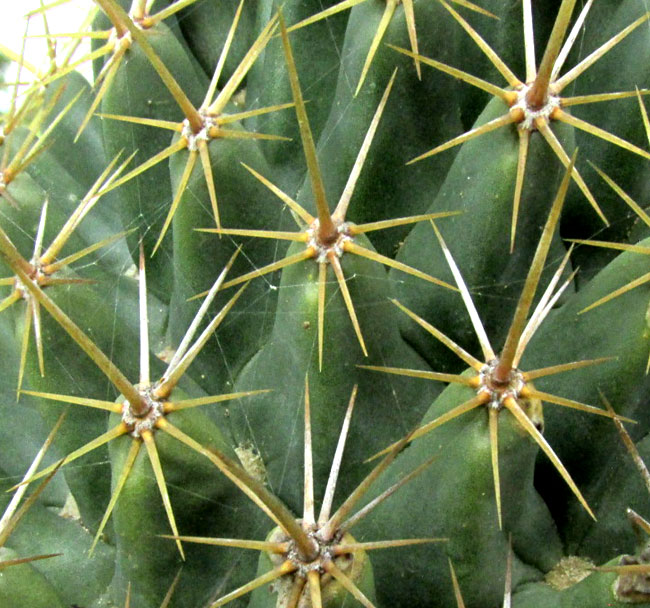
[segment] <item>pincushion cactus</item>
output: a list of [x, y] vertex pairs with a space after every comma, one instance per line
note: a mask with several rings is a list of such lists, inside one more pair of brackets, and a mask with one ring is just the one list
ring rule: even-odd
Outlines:
[[[644, 1], [371, 0], [346, 2], [251, 0], [96, 0], [81, 31], [56, 35], [48, 30], [49, 68], [42, 72], [2, 45], [0, 50], [19, 66], [20, 88], [10, 83], [0, 140], [0, 221], [2, 393], [0, 435], [3, 493], [0, 526], [0, 606], [151, 608], [381, 606], [460, 608], [650, 606], [648, 430], [650, 426], [648, 231], [650, 13]], [[91, 38], [93, 50], [73, 61], [71, 52], [82, 38]], [[28, 19], [46, 19], [58, 2], [35, 11]], [[92, 86], [75, 70], [92, 62]]]

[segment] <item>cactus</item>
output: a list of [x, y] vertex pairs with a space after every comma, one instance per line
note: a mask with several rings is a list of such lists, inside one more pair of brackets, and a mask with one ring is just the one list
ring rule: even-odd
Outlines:
[[[648, 215], [650, 15], [645, 0], [517, 0], [349, 0], [94, 0], [80, 32], [46, 33], [50, 67], [41, 71], [1, 44], [0, 55], [17, 64], [20, 87], [2, 80], [9, 93], [0, 131], [0, 353], [3, 363], [1, 414], [0, 608], [336, 607], [551, 608], [650, 605], [650, 409], [650, 219]], [[62, 1], [42, 5], [28, 17], [45, 21]], [[86, 37], [93, 49], [74, 60], [72, 50]], [[92, 63], [92, 85], [76, 69]]]

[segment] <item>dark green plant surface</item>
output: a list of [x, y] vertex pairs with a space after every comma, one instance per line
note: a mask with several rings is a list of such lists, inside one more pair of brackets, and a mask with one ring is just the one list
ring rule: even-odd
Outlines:
[[[20, 64], [20, 88], [8, 82], [0, 139], [0, 608], [216, 608], [223, 605], [277, 608], [594, 608], [650, 604], [650, 384], [650, 120], [650, 5], [644, 0], [362, 0], [351, 2], [285, 0], [96, 0], [86, 30], [48, 37], [49, 56], [43, 73], [0, 45], [1, 56]], [[80, 39], [92, 37], [93, 52], [72, 61], [70, 51]], [[95, 76], [92, 87], [74, 68], [91, 61]], [[57, 7], [45, 4], [28, 19], [46, 20]]]

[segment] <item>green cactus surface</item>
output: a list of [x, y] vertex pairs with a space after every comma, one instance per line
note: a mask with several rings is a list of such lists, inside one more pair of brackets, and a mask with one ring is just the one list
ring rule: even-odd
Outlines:
[[[86, 0], [78, 31], [54, 31], [49, 22], [70, 0], [44, 0], [11, 27], [26, 30], [20, 49], [0, 41], [0, 448], [0, 608], [559, 608], [650, 607], [650, 297], [650, 2], [643, 0]], [[46, 51], [37, 65], [25, 55], [38, 38]]]

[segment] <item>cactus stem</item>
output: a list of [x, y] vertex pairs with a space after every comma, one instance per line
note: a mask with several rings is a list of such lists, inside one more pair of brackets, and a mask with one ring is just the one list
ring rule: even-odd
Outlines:
[[[499, 411], [504, 408], [508, 409], [520, 424], [533, 438], [547, 455], [591, 516], [593, 515], [568, 473], [516, 399], [545, 401], [607, 417], [616, 417], [613, 413], [567, 399], [535, 390], [527, 380], [544, 375], [563, 372], [604, 361], [601, 359], [575, 362], [534, 371], [527, 376], [514, 367], [514, 362], [519, 360], [526, 344], [545, 317], [554, 299], [553, 291], [568, 260], [567, 254], [527, 324], [526, 320], [541, 274], [569, 184], [576, 155], [575, 153], [566, 170], [552, 206], [533, 259], [501, 356], [488, 361], [470, 381], [478, 393], [476, 397], [458, 406], [415, 431], [409, 440], [415, 439], [443, 424], [480, 405], [488, 405], [492, 464], [498, 517], [501, 525], [501, 508], [498, 467], [497, 418]], [[434, 224], [435, 230], [475, 328], [479, 334], [481, 325], [470, 295], [447, 247]], [[396, 301], [395, 304], [434, 336], [439, 339], [473, 367], [478, 362], [445, 336]], [[370, 367], [377, 370], [425, 377], [410, 370], [386, 370]], [[489, 344], [485, 335], [482, 341], [479, 335], [479, 342]], [[383, 449], [377, 456], [387, 452]]]
[[25, 273], [21, 266], [21, 256], [10, 241], [4, 231], [0, 228], [0, 249], [4, 258], [17, 275], [22, 284], [40, 304], [42, 304], [68, 334], [72, 337], [124, 395], [133, 403], [138, 403], [141, 399], [139, 393], [133, 387], [126, 378], [106, 356], [84, 333], [42, 290], [38, 284]]
[[[455, 289], [450, 285], [408, 266], [353, 243], [353, 233], [380, 229], [418, 221], [433, 216], [425, 215], [373, 223], [356, 227], [346, 224], [345, 218], [352, 195], [376, 131], [396, 75], [394, 71], [375, 112], [334, 213], [330, 215], [311, 131], [286, 29], [281, 18], [282, 38], [302, 141], [319, 217], [314, 218], [303, 207], [261, 175], [245, 164], [245, 168], [289, 206], [301, 232], [295, 233], [261, 230], [223, 229], [200, 229], [207, 232], [274, 238], [308, 242], [304, 253], [299, 253], [241, 276], [224, 284], [223, 289], [312, 257], [319, 263], [318, 279], [318, 333], [319, 369], [322, 369], [326, 272], [325, 264], [329, 263], [333, 269], [352, 324], [363, 353], [367, 356], [366, 346], [339, 259], [345, 251], [356, 254], [443, 286]], [[298, 219], [304, 220], [308, 227], [304, 231]]]
[[[288, 108], [295, 104], [280, 104], [225, 116], [220, 115], [243, 79], [271, 37], [277, 25], [276, 16], [267, 25], [219, 94], [215, 101], [211, 102], [221, 68], [218, 64], [214, 77], [203, 104], [196, 112], [196, 118], [192, 113], [185, 110], [186, 119], [180, 123], [135, 117], [107, 114], [100, 115], [102, 117], [181, 132], [181, 137], [167, 148], [146, 161], [109, 187], [106, 191], [117, 187], [126, 182], [177, 152], [184, 149], [189, 150], [189, 156], [163, 227], [153, 250], [152, 255], [157, 251], [167, 231], [186, 188], [196, 161], [197, 155], [201, 157], [201, 163], [210, 198], [216, 225], [221, 228], [216, 192], [207, 143], [212, 139], [225, 138], [278, 140], [288, 140], [286, 137], [240, 130], [231, 130], [220, 128], [225, 124], [251, 117]], [[161, 75], [166, 85], [177, 100], [182, 109], [184, 108], [174, 91], [174, 87]]]
[[[17, 261], [25, 273], [42, 287], [59, 284], [64, 285], [88, 282], [84, 279], [66, 278], [57, 278], [52, 276], [61, 269], [91, 253], [123, 237], [126, 233], [115, 235], [92, 245], [51, 264], [81, 221], [101, 196], [95, 193], [117, 161], [119, 154], [107, 167], [65, 223], [46, 251], [42, 253], [44, 233], [47, 215], [48, 201], [44, 201], [34, 242], [33, 254], [30, 263], [21, 258]], [[33, 324], [40, 375], [45, 376], [39, 300], [33, 298], [18, 277], [8, 279], [3, 279], [0, 284], [14, 284], [14, 292], [0, 303], [0, 312], [21, 298], [25, 300], [27, 305], [25, 310], [17, 389], [17, 397], [19, 396], [23, 379], [29, 338]], [[127, 160], [108, 180], [108, 184], [124, 167]]]
[[[562, 46], [576, 0], [564, 0], [557, 18], [538, 72], [534, 69], [534, 44], [532, 28], [532, 12], [528, 3], [524, 2], [524, 28], [527, 83], [533, 73], [535, 79], [529, 84], [521, 83], [482, 38], [458, 13], [442, 0], [443, 5], [466, 31], [515, 91], [507, 91], [455, 68], [418, 55], [418, 60], [501, 98], [511, 107], [510, 113], [454, 138], [411, 160], [408, 164], [421, 160], [512, 122], [520, 123], [520, 147], [517, 178], [513, 206], [513, 216], [511, 234], [511, 250], [514, 246], [515, 233], [518, 216], [529, 136], [522, 136], [521, 129], [539, 130], [559, 159], [565, 167], [569, 164], [568, 156], [548, 125], [551, 120], [560, 120], [646, 158], [650, 158], [650, 154], [635, 146], [595, 126], [573, 117], [561, 110], [561, 106], [597, 102], [623, 98], [633, 94], [627, 92], [560, 99], [559, 94], [565, 87], [650, 17], [650, 12], [639, 18], [609, 40], [562, 77], [556, 78], [575, 40], [593, 2], [587, 2], [579, 16], [564, 46]], [[578, 171], [574, 167], [572, 177], [596, 212], [607, 226], [608, 222]], [[404, 54], [415, 57], [415, 53], [395, 47], [391, 47]]]

